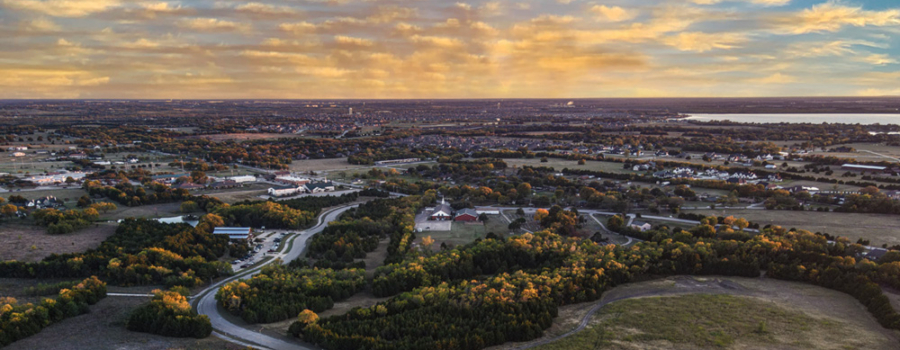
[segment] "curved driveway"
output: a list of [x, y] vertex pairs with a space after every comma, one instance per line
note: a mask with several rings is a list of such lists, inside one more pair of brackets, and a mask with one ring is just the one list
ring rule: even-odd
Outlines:
[[305, 345], [287, 341], [264, 334], [250, 330], [233, 323], [220, 315], [215, 296], [221, 286], [238, 279], [247, 279], [260, 272], [263, 267], [275, 262], [278, 257], [286, 264], [302, 255], [306, 247], [307, 240], [315, 234], [321, 232], [331, 221], [335, 221], [339, 215], [355, 206], [347, 206], [328, 211], [320, 215], [316, 226], [288, 237], [284, 243], [287, 250], [275, 254], [273, 258], [256, 267], [242, 271], [236, 275], [219, 282], [196, 294], [192, 299], [195, 308], [199, 314], [207, 315], [211, 321], [215, 336], [245, 346], [250, 346], [260, 349], [285, 350], [309, 350], [316, 349]]

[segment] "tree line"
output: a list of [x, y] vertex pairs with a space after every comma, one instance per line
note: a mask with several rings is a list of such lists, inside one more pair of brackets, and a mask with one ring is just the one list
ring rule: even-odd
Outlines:
[[44, 298], [36, 305], [31, 303], [25, 304], [19, 304], [14, 298], [0, 298], [0, 347], [8, 345], [13, 342], [36, 334], [46, 327], [67, 318], [83, 314], [89, 311], [88, 306], [96, 303], [107, 295], [106, 284], [95, 277], [90, 277], [70, 287], [59, 290], [56, 298]]

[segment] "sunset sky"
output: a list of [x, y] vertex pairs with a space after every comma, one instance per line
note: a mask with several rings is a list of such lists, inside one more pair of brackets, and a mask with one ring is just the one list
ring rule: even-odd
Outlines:
[[857, 95], [900, 95], [900, 0], [825, 1], [821, 0], [632, 0], [598, 1], [574, 0], [516, 1], [358, 0], [198, 1], [72, 0], [0, 0], [0, 98], [524, 98]]

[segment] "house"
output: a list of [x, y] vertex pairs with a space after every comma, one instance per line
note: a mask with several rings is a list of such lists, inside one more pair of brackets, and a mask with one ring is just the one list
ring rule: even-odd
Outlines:
[[303, 186], [299, 186], [293, 185], [295, 186], [280, 186], [269, 188], [267, 192], [270, 196], [277, 197], [291, 196], [297, 194], [306, 192], [306, 188]]
[[478, 214], [475, 209], [466, 208], [459, 210], [454, 218], [454, 221], [469, 222], [478, 222]]
[[252, 229], [248, 227], [216, 227], [213, 232], [214, 235], [227, 235], [230, 240], [251, 240], [253, 236], [252, 233]]
[[873, 261], [877, 261], [878, 260], [888, 252], [888, 250], [883, 248], [876, 248], [869, 250], [864, 256], [865, 258]]
[[429, 217], [430, 220], [450, 220], [452, 217], [452, 208], [442, 200], [441, 204], [439, 206], [435, 207]]
[[476, 207], [475, 210], [477, 214], [496, 215], [500, 215], [500, 213], [499, 209], [490, 207]]
[[648, 223], [639, 221], [633, 221], [631, 225], [630, 226], [631, 228], [639, 231], [642, 232], [652, 229], [652, 225]]
[[327, 181], [320, 182], [308, 183], [305, 185], [306, 190], [311, 193], [318, 193], [334, 191], [335, 189], [333, 182]]
[[63, 205], [63, 202], [59, 201], [55, 196], [47, 196], [41, 198], [30, 200], [25, 203], [25, 207], [38, 209], [53, 208], [59, 207]]

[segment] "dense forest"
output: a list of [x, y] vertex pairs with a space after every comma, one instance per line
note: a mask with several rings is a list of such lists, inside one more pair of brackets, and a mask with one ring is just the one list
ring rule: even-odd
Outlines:
[[710, 274], [755, 277], [768, 270], [776, 278], [804, 281], [844, 291], [860, 300], [885, 327], [900, 330], [900, 316], [892, 308], [876, 283], [897, 284], [900, 261], [875, 262], [855, 260], [860, 247], [843, 241], [830, 245], [824, 237], [801, 231], [788, 231], [778, 227], [771, 227], [745, 241], [731, 240], [704, 236], [703, 231], [657, 230], [650, 241], [628, 248], [563, 237], [548, 231], [502, 239], [487, 239], [430, 256], [410, 257], [402, 262], [380, 268], [372, 289], [379, 295], [396, 295], [389, 300], [368, 308], [354, 309], [346, 315], [311, 321], [298, 320], [291, 328], [292, 333], [328, 349], [416, 349], [429, 348], [452, 349], [477, 349], [510, 341], [523, 341], [539, 337], [550, 324], [560, 305], [596, 300], [606, 289], [640, 278], [680, 274], [697, 275]]
[[9, 261], [0, 263], [0, 277], [48, 278], [81, 277], [95, 275], [113, 284], [126, 286], [135, 285], [164, 284], [168, 286], [180, 285], [192, 287], [232, 272], [229, 264], [217, 261], [227, 250], [228, 237], [211, 235], [214, 216], [207, 215], [202, 218], [201, 223], [196, 228], [183, 224], [173, 225], [145, 219], [126, 219], [117, 228], [116, 233], [101, 243], [100, 247], [82, 253], [64, 254], [54, 254], [36, 263]]
[[364, 270], [356, 269], [337, 270], [286, 266], [279, 261], [265, 267], [251, 279], [234, 281], [219, 289], [216, 298], [222, 306], [232, 313], [239, 316], [249, 323], [270, 323], [293, 318], [306, 308], [319, 313], [333, 307], [334, 302], [344, 300], [360, 291], [365, 285]]
[[88, 306], [96, 303], [107, 295], [106, 284], [95, 277], [91, 277], [69, 287], [60, 289], [56, 298], [45, 298], [36, 305], [31, 303], [25, 304], [20, 304], [13, 298], [0, 298], [0, 347], [5, 346], [17, 340], [36, 334], [46, 327], [67, 318], [83, 314], [89, 311]]
[[212, 328], [209, 318], [205, 315], [199, 315], [193, 310], [186, 297], [174, 291], [168, 291], [154, 290], [150, 303], [143, 305], [131, 312], [125, 327], [129, 330], [156, 334], [173, 337], [184, 337], [205, 338], [211, 334]]

